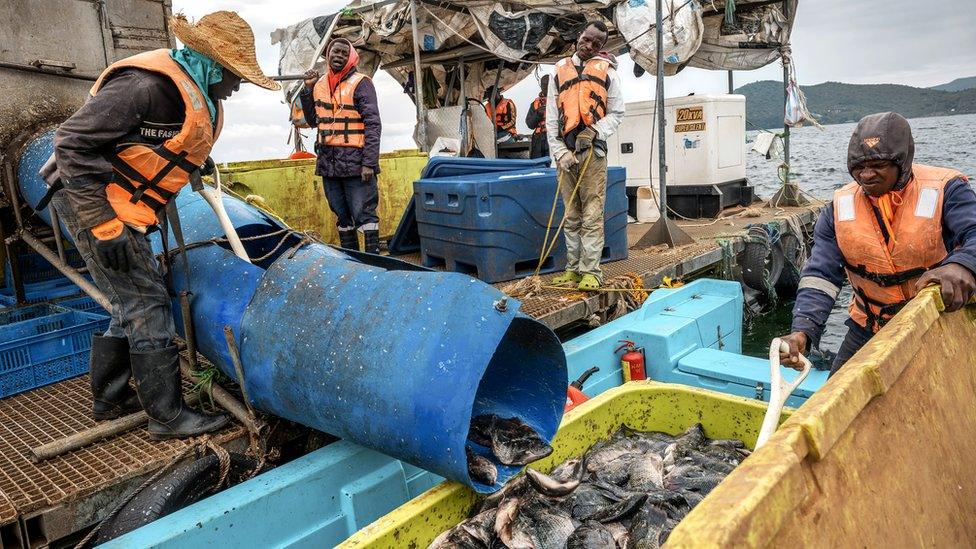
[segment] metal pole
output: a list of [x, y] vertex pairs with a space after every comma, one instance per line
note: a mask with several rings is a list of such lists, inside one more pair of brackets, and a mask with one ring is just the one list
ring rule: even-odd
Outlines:
[[[23, 278], [19, 268], [18, 253], [20, 247], [16, 245], [16, 236], [4, 240], [6, 254], [11, 266], [12, 284], [17, 305], [24, 304], [26, 300]], [[10, 205], [13, 210], [18, 233], [23, 230], [23, 221], [21, 215], [19, 202], [14, 183], [14, 176], [11, 162], [6, 162], [4, 165], [4, 178], [5, 189]]]
[[656, 103], [658, 130], [659, 189], [659, 200], [661, 221], [667, 219], [667, 197], [666, 176], [667, 172], [666, 157], [666, 141], [665, 137], [666, 127], [664, 82], [663, 59], [663, 32], [662, 9], [662, 0], [656, 0]]
[[427, 131], [426, 108], [423, 97], [423, 80], [420, 57], [420, 45], [418, 31], [416, 0], [410, 0], [410, 6], [412, 26], [413, 48], [415, 71], [414, 86], [415, 84], [415, 101], [417, 110], [418, 130], [418, 135], [421, 150], [425, 152], [428, 148], [427, 139]]
[[105, 295], [74, 269], [60, 260], [57, 255], [39, 240], [27, 231], [21, 230], [17, 236], [21, 239], [49, 262], [63, 274], [82, 289], [86, 293], [90, 296], [104, 309], [111, 314], [112, 310], [112, 304]]
[[464, 120], [463, 126], [465, 130], [461, 136], [459, 151], [459, 156], [466, 156], [470, 151], [469, 144], [469, 136], [474, 134], [474, 130], [471, 126], [473, 125], [473, 119], [469, 115], [469, 110], [466, 92], [466, 67], [465, 60], [461, 58], [458, 65], [460, 85], [459, 86], [459, 103], [462, 107], [462, 116]]
[[492, 89], [492, 94], [490, 99], [491, 111], [489, 116], [492, 126], [493, 133], [492, 136], [495, 153], [495, 157], [499, 158], [498, 139], [498, 129], [496, 124], [496, 120], [498, 87], [500, 81], [500, 77], [504, 63], [500, 61], [495, 80]]
[[[785, 171], [784, 180], [784, 185], [789, 186], [790, 146], [790, 127], [784, 123], [784, 131], [783, 135], [784, 151], [784, 162], [787, 167]], [[783, 62], [783, 94], [784, 102], [783, 106], [784, 118], [788, 99], [789, 71], [789, 62], [787, 57], [781, 57]], [[783, 5], [783, 12], [788, 23], [790, 17], [789, 8], [789, 0], [784, 0]]]
[[734, 92], [734, 71], [732, 70], [728, 70], [728, 94], [733, 94]]
[[52, 229], [54, 234], [54, 238], [58, 256], [61, 261], [67, 265], [68, 263], [66, 259], [63, 238], [59, 218], [56, 210], [51, 206], [49, 212], [51, 219]]

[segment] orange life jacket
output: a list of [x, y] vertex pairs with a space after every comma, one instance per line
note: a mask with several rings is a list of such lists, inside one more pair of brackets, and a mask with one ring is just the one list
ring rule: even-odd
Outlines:
[[194, 81], [170, 55], [167, 48], [138, 54], [116, 62], [104, 70], [91, 89], [90, 94], [94, 97], [108, 76], [118, 70], [125, 68], [140, 68], [166, 76], [174, 82], [185, 106], [185, 120], [179, 133], [159, 145], [132, 143], [117, 144], [115, 153], [109, 159], [117, 176], [106, 188], [107, 196], [120, 221], [135, 226], [146, 227], [157, 223], [157, 213], [189, 180], [189, 175], [204, 163], [211, 151], [222, 124], [222, 109], [218, 101], [216, 124], [212, 123], [205, 97]]
[[588, 127], [606, 116], [608, 98], [610, 61], [597, 57], [592, 58], [585, 63], [582, 74], [576, 69], [572, 57], [561, 59], [556, 65], [554, 79], [558, 94], [558, 106], [561, 135], [565, 136], [582, 125]]
[[541, 110], [542, 114], [542, 117], [538, 125], [534, 128], [533, 133], [537, 135], [546, 133], [547, 131], [545, 121], [545, 110], [546, 108], [544, 99], [540, 97], [535, 99], [530, 107], [534, 110]]
[[338, 84], [334, 96], [329, 88], [327, 75], [320, 78], [313, 89], [313, 95], [316, 114], [318, 122], [318, 143], [329, 146], [363, 148], [365, 144], [365, 127], [362, 117], [355, 107], [354, 100], [354, 95], [359, 83], [368, 77], [358, 72], [353, 74]]
[[854, 181], [835, 192], [833, 204], [836, 237], [854, 293], [849, 309], [850, 316], [859, 325], [875, 333], [916, 294], [915, 283], [924, 272], [939, 265], [947, 255], [942, 233], [942, 207], [945, 184], [955, 178], [966, 178], [962, 174], [954, 170], [916, 164], [912, 166], [913, 177], [901, 192], [902, 202], [895, 211], [888, 243], [884, 238], [875, 210], [868, 197]]
[[[511, 99], [503, 98], [497, 103], [494, 117], [496, 129], [501, 131], [505, 131], [513, 135], [517, 134], [516, 125], [516, 111], [514, 103]], [[491, 104], [489, 100], [485, 105], [486, 114], [491, 118]]]

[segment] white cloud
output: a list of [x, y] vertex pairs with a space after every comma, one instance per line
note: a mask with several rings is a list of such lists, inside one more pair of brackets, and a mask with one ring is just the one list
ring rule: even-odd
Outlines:
[[[935, 7], [927, 2], [898, 2], [891, 5], [845, 0], [809, 0], [800, 3], [792, 39], [792, 50], [800, 84], [808, 85], [829, 80], [858, 83], [897, 83], [920, 86], [936, 85], [961, 76], [976, 76], [976, 34], [970, 31], [976, 23], [971, 0], [944, 0]], [[283, 157], [289, 155], [287, 109], [281, 102], [282, 95], [247, 86], [226, 103], [227, 132], [218, 142], [214, 155], [218, 162]], [[195, 19], [217, 10], [235, 10], [253, 26], [260, 65], [271, 75], [277, 72], [278, 48], [270, 43], [270, 32], [310, 17], [333, 13], [348, 3], [344, 0], [332, 0], [321, 2], [283, 2], [279, 0], [173, 0], [173, 10]], [[381, 150], [411, 148], [415, 107], [392, 78], [381, 72], [375, 78], [384, 126]], [[698, 93], [725, 93], [727, 86], [726, 72], [688, 69], [666, 80], [665, 93], [670, 97]], [[632, 73], [633, 63], [625, 56], [620, 57], [620, 69], [627, 101], [654, 99], [654, 78], [649, 74], [637, 80]], [[523, 121], [525, 110], [539, 91], [535, 79], [531, 76], [506, 93], [518, 104], [520, 129], [527, 131]], [[782, 70], [778, 63], [759, 70], [735, 73], [735, 86], [759, 80], [782, 80]]]

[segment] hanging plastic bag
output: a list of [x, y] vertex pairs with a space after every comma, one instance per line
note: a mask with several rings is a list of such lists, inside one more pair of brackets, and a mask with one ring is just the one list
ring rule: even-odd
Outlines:
[[800, 87], [796, 81], [795, 68], [788, 48], [783, 48], [782, 55], [783, 62], [788, 68], [789, 79], [786, 92], [787, 94], [784, 123], [790, 127], [802, 127], [806, 122], [823, 130], [823, 126], [819, 123], [808, 109], [805, 96]]

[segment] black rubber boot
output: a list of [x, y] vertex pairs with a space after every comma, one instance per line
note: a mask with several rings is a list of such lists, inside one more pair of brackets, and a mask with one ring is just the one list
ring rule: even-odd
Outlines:
[[365, 252], [373, 254], [379, 254], [379, 230], [365, 230], [364, 233]]
[[339, 230], [340, 245], [343, 249], [347, 249], [359, 251], [359, 241], [357, 233], [355, 229], [351, 229], [349, 230]]
[[162, 349], [147, 351], [130, 351], [133, 374], [139, 398], [150, 419], [148, 428], [152, 439], [182, 438], [191, 437], [217, 430], [225, 426], [230, 420], [225, 414], [209, 415], [198, 412], [186, 405], [182, 396], [182, 386], [179, 366], [178, 349], [175, 345]]
[[92, 336], [90, 359], [90, 375], [93, 400], [93, 416], [95, 420], [110, 420], [142, 410], [138, 397], [127, 381], [131, 376], [128, 341], [126, 338], [106, 337], [99, 333]]

